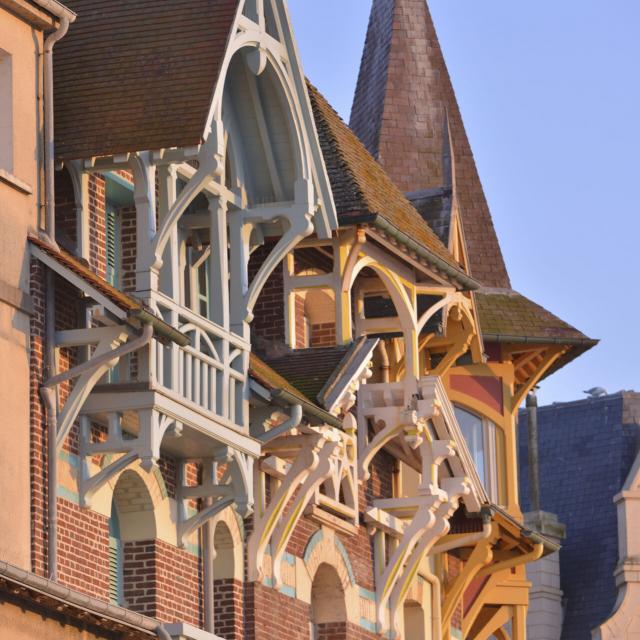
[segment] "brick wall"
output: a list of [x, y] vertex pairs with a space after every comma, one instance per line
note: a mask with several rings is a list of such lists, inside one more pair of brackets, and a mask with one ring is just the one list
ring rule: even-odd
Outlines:
[[236, 580], [230, 579], [214, 580], [214, 624], [215, 634], [227, 640], [241, 640], [244, 636], [243, 611], [243, 604], [244, 596], [242, 583]]
[[201, 626], [203, 622], [202, 583], [202, 566], [199, 558], [188, 552], [157, 539], [148, 541], [127, 542], [124, 546], [124, 598], [128, 608], [143, 614], [157, 618], [165, 622], [185, 621], [196, 626]]
[[59, 581], [63, 584], [103, 600], [109, 600], [109, 562], [108, 555], [109, 533], [108, 518], [88, 509], [82, 509], [66, 499], [58, 498], [58, 571]]
[[37, 260], [32, 260], [30, 266], [30, 292], [34, 307], [34, 312], [30, 320], [30, 472], [31, 494], [31, 546], [32, 570], [39, 575], [47, 575], [47, 559], [46, 555], [47, 543], [46, 521], [47, 513], [47, 460], [46, 456], [47, 444], [47, 433], [44, 410], [40, 396], [40, 387], [44, 379], [45, 293], [44, 267]]
[[156, 615], [160, 620], [168, 622], [184, 621], [200, 627], [203, 623], [202, 580], [202, 564], [199, 558], [188, 552], [170, 545], [163, 541], [156, 540], [156, 582], [157, 594]]
[[290, 598], [257, 582], [247, 585], [246, 640], [272, 640], [279, 638], [290, 640], [309, 640], [309, 635], [310, 606], [298, 600]]
[[150, 616], [154, 616], [156, 612], [156, 571], [155, 540], [146, 541], [126, 542], [123, 549], [123, 595], [126, 607], [139, 613]]
[[[254, 319], [251, 326], [252, 338], [258, 337], [264, 340], [279, 343], [285, 343], [285, 320], [283, 266], [281, 263], [268, 279], [254, 307]], [[249, 280], [253, 278], [266, 258], [274, 247], [274, 243], [268, 241], [264, 246], [260, 247], [252, 254], [249, 264]]]
[[135, 207], [123, 207], [120, 209], [121, 239], [121, 287], [123, 291], [132, 292], [136, 290], [136, 244], [137, 240], [136, 227], [136, 214]]
[[336, 342], [336, 326], [334, 322], [330, 323], [314, 324], [313, 323], [311, 331], [311, 346], [316, 347], [335, 346]]
[[105, 216], [106, 190], [104, 178], [98, 174], [91, 174], [89, 178], [88, 192], [89, 196], [89, 241], [90, 245], [89, 256], [89, 261], [92, 269], [99, 275], [105, 279], [106, 273], [106, 223]]

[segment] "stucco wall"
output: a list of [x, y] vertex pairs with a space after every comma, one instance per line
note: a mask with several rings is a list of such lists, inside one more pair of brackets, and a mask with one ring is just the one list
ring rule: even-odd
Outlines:
[[38, 212], [39, 176], [38, 159], [39, 155], [38, 134], [41, 126], [38, 97], [41, 80], [38, 58], [42, 45], [42, 35], [25, 22], [0, 8], [0, 49], [11, 56], [13, 99], [13, 166], [10, 173], [33, 192], [31, 194], [8, 183], [6, 175], [0, 181], [0, 212], [2, 223], [0, 238], [0, 361], [5, 364], [0, 370], [0, 492], [4, 505], [11, 505], [0, 512], [0, 531], [11, 531], [11, 536], [0, 536], [0, 558], [24, 568], [30, 568], [29, 399], [29, 368], [28, 351], [29, 317], [25, 312], [28, 308], [28, 259], [26, 249], [27, 233], [36, 229]]
[[22, 608], [17, 604], [5, 600], [0, 595], [0, 637], [15, 640], [31, 640], [38, 638], [49, 640], [93, 640], [110, 639], [114, 635], [98, 635], [88, 630], [82, 630], [72, 625], [66, 624], [50, 618], [45, 618], [40, 614]]

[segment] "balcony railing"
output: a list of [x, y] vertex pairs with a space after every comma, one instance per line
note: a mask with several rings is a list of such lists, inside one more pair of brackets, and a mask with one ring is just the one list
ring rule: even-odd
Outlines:
[[180, 401], [197, 407], [239, 427], [247, 427], [245, 395], [250, 346], [238, 336], [182, 306], [160, 293], [154, 293], [151, 302], [153, 308], [167, 322], [190, 338], [190, 345], [183, 347], [173, 344], [166, 346], [157, 341], [152, 342], [149, 368], [155, 382], [168, 393]]

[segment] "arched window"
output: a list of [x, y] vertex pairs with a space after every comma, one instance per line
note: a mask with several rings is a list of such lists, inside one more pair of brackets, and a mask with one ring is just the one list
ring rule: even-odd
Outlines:
[[346, 623], [347, 617], [346, 612], [345, 593], [339, 575], [333, 567], [327, 564], [321, 564], [316, 573], [312, 584], [311, 599], [311, 640], [346, 640]]
[[242, 625], [242, 583], [236, 579], [237, 571], [233, 537], [228, 525], [221, 521], [216, 524], [213, 537], [213, 544], [215, 557], [213, 564], [214, 594], [214, 629], [216, 635], [229, 640], [237, 638]]
[[478, 473], [491, 500], [502, 505], [506, 504], [505, 440], [503, 431], [490, 420], [464, 409], [459, 406], [454, 406], [455, 414], [477, 469]]
[[404, 640], [423, 640], [426, 636], [425, 612], [419, 603], [411, 601], [406, 601], [404, 607]]
[[120, 476], [114, 489], [111, 514], [109, 523], [110, 597], [114, 603], [147, 615], [155, 616], [155, 602], [149, 602], [144, 598], [147, 591], [153, 586], [155, 579], [155, 564], [151, 562], [140, 562], [140, 557], [149, 555], [153, 558], [155, 554], [156, 522], [155, 522], [153, 501], [142, 478], [134, 470], [126, 470]]

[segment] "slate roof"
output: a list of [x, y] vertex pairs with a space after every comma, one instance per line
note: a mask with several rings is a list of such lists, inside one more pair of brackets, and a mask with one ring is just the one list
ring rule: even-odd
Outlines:
[[390, 225], [406, 234], [423, 247], [462, 274], [466, 275], [445, 246], [365, 147], [314, 86], [308, 83], [308, 88], [317, 129], [340, 223], [346, 226], [362, 219], [363, 215], [369, 215], [374, 223], [377, 216], [384, 218]]
[[309, 401], [318, 405], [318, 395], [351, 348], [351, 345], [294, 350], [284, 355], [276, 357], [263, 356], [264, 362], [291, 385]]
[[67, 0], [66, 5], [78, 14], [78, 18], [54, 50], [55, 118], [56, 154], [65, 159], [117, 154], [129, 151], [191, 146], [201, 142], [210, 105], [239, 0]]
[[[614, 572], [618, 563], [619, 544], [616, 507], [614, 496], [620, 492], [633, 465], [637, 452], [638, 425], [635, 418], [640, 411], [640, 393], [622, 392], [606, 396], [538, 407], [538, 430], [540, 494], [542, 509], [558, 515], [558, 520], [566, 526], [566, 538], [561, 541], [560, 565], [561, 585], [564, 595], [565, 611], [561, 640], [581, 640], [591, 637], [591, 630], [601, 624], [611, 615], [617, 594]], [[527, 422], [527, 411], [520, 411], [518, 418], [519, 477], [522, 512], [530, 511]]]
[[276, 371], [257, 355], [253, 352], [250, 352], [249, 375], [269, 390], [282, 389], [301, 400], [309, 403], [310, 399], [306, 395], [292, 385], [290, 381], [285, 378]]
[[373, 0], [369, 24], [350, 121], [350, 125], [398, 186], [405, 192], [447, 186], [446, 158], [449, 144], [454, 166], [453, 183], [464, 231], [471, 275], [487, 286], [510, 287], [509, 278], [457, 101], [426, 0]]

